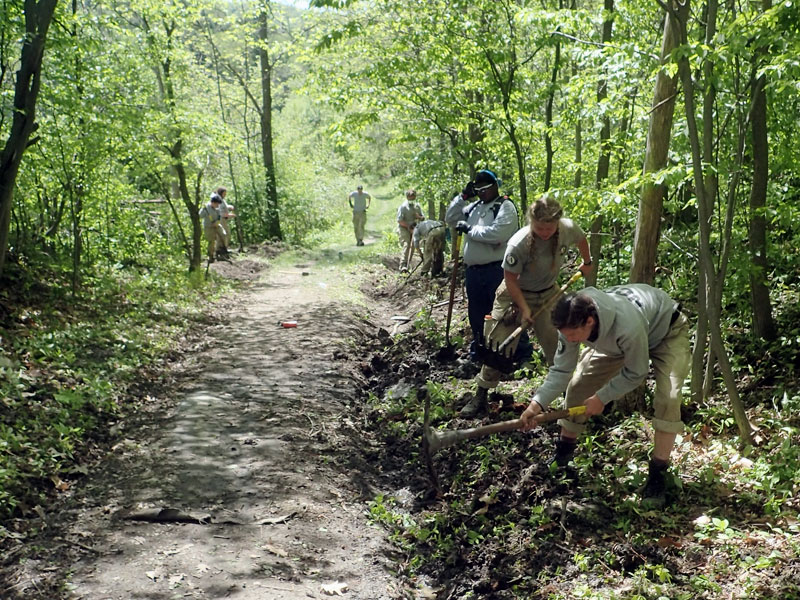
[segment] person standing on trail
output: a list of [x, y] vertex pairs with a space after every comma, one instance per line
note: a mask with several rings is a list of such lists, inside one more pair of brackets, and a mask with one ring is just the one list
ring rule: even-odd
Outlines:
[[[665, 502], [665, 476], [677, 434], [683, 431], [681, 416], [681, 389], [690, 366], [689, 324], [678, 303], [663, 291], [645, 284], [629, 284], [610, 288], [604, 291], [588, 287], [560, 298], [552, 312], [552, 322], [559, 332], [559, 343], [553, 365], [521, 417], [525, 430], [535, 426], [534, 418], [566, 389], [566, 407], [587, 406], [585, 415], [560, 420], [561, 432], [553, 460], [562, 468], [567, 466], [575, 451], [578, 436], [584, 429], [587, 418], [602, 413], [607, 404], [635, 389], [646, 379], [651, 363], [655, 373], [654, 408], [654, 446], [649, 464], [649, 476], [642, 495], [645, 504], [661, 509]], [[581, 343], [587, 347], [579, 354]]]
[[[491, 312], [496, 290], [503, 279], [502, 263], [507, 242], [519, 228], [519, 221], [516, 207], [509, 197], [499, 195], [500, 181], [491, 170], [481, 170], [450, 203], [445, 216], [446, 224], [465, 236], [462, 260], [466, 266], [465, 283], [468, 302], [468, 317], [473, 337], [469, 350], [470, 358], [477, 363], [480, 358], [479, 348], [483, 343], [484, 316]], [[468, 201], [477, 196], [476, 201]]]
[[422, 245], [422, 259], [421, 274], [430, 273], [430, 277], [432, 278], [442, 273], [444, 262], [444, 252], [446, 232], [445, 222], [433, 220], [424, 220], [415, 227], [412, 237], [412, 244], [414, 249], [419, 253]]
[[223, 231], [223, 239], [221, 247], [217, 247], [217, 255], [221, 258], [229, 258], [229, 253], [228, 248], [230, 247], [231, 229], [232, 225], [231, 220], [236, 217], [233, 205], [227, 203], [225, 199], [227, 192], [226, 187], [220, 187], [212, 194], [212, 198], [216, 195], [220, 200], [220, 212], [222, 217], [221, 224]]
[[367, 193], [363, 191], [363, 185], [358, 185], [356, 191], [351, 192], [348, 199], [353, 213], [352, 221], [357, 242], [356, 246], [364, 246], [365, 227], [367, 210], [370, 206], [371, 202], [371, 196]]
[[[545, 194], [528, 209], [529, 227], [521, 229], [512, 236], [507, 245], [502, 265], [503, 281], [497, 289], [490, 318], [484, 321], [484, 335], [489, 351], [493, 351], [519, 326], [528, 327], [532, 325], [547, 364], [552, 366], [559, 334], [551, 321], [550, 310], [539, 310], [548, 304], [559, 291], [556, 283], [570, 247], [577, 246], [583, 260], [581, 268], [584, 277], [590, 275], [592, 262], [588, 242], [581, 228], [570, 219], [563, 217], [562, 205], [551, 195]], [[502, 372], [485, 362], [476, 378], [477, 392], [459, 413], [464, 417], [472, 417], [487, 409], [488, 390], [497, 387]], [[519, 335], [504, 350], [504, 355], [510, 363], [518, 345]], [[540, 311], [536, 319], [531, 316]]]
[[406, 199], [399, 207], [397, 213], [398, 233], [402, 249], [402, 253], [400, 265], [400, 271], [404, 272], [408, 270], [408, 263], [411, 259], [412, 239], [414, 229], [418, 223], [422, 221], [424, 217], [421, 207], [416, 201], [416, 190], [410, 189], [405, 192]]
[[222, 226], [222, 220], [221, 205], [222, 199], [218, 194], [214, 193], [207, 204], [199, 210], [199, 215], [203, 220], [204, 234], [208, 243], [207, 252], [209, 262], [212, 263], [216, 260], [216, 252], [218, 248], [224, 247], [224, 234]]

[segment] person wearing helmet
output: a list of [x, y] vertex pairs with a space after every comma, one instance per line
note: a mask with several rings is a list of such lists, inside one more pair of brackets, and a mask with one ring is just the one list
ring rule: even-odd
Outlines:
[[446, 223], [464, 237], [463, 260], [466, 268], [465, 283], [468, 302], [468, 318], [473, 337], [469, 350], [470, 358], [477, 363], [480, 359], [480, 348], [483, 343], [484, 317], [491, 312], [497, 288], [503, 280], [503, 260], [507, 242], [519, 228], [519, 219], [516, 207], [509, 197], [499, 195], [500, 182], [495, 173], [489, 170], [481, 170], [450, 203], [445, 216]]

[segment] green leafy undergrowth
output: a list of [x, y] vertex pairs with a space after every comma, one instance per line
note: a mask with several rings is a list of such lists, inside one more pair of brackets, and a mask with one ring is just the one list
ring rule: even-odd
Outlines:
[[[438, 451], [432, 458], [440, 489], [437, 495], [421, 447], [424, 396], [430, 397], [430, 419], [434, 430], [461, 429], [517, 417], [521, 401], [541, 378], [541, 374], [518, 372], [501, 385], [519, 402], [506, 408], [490, 399], [490, 414], [480, 422], [458, 418], [459, 399], [473, 382], [452, 377], [452, 364], [434, 361], [435, 347], [426, 356], [423, 341], [430, 338], [422, 334], [402, 336], [380, 353], [384, 391], [374, 389], [369, 400], [370, 422], [386, 446], [385, 470], [396, 471], [398, 493], [382, 493], [370, 505], [370, 516], [385, 527], [403, 555], [404, 573], [422, 587], [439, 589], [439, 597], [547, 599], [596, 598], [601, 599], [800, 598], [800, 524], [797, 519], [800, 489], [800, 393], [776, 387], [749, 411], [757, 430], [757, 447], [741, 447], [723, 398], [688, 411], [685, 434], [679, 436], [668, 481], [668, 504], [663, 511], [644, 506], [639, 492], [646, 480], [652, 437], [649, 414], [622, 415], [611, 410], [593, 421], [582, 437], [573, 463], [577, 484], [549, 462], [559, 427], [552, 423], [528, 433], [512, 432], [459, 443]], [[412, 378], [424, 363], [427, 383]], [[409, 385], [389, 385], [399, 380]]]
[[[431, 426], [436, 430], [464, 429], [517, 417], [547, 370], [537, 360], [507, 377], [489, 397], [489, 414], [481, 419], [460, 419], [457, 411], [475, 388], [474, 374], [459, 373], [466, 351], [461, 339], [452, 350], [444, 347], [442, 313], [435, 313], [428, 286], [408, 284], [399, 293], [406, 305], [418, 306], [413, 326], [380, 347], [366, 364], [370, 434], [384, 442], [383, 472], [395, 476], [370, 506], [370, 516], [387, 529], [402, 555], [402, 571], [427, 596], [433, 588], [438, 598], [547, 599], [784, 599], [800, 599], [800, 395], [795, 365], [799, 302], [787, 303], [779, 316], [779, 340], [754, 344], [747, 329], [726, 328], [748, 416], [755, 429], [753, 446], [743, 446], [724, 390], [717, 389], [700, 405], [685, 405], [685, 432], [679, 436], [667, 482], [667, 506], [657, 511], [643, 504], [640, 491], [648, 475], [648, 459], [652, 448], [651, 401], [642, 413], [621, 414], [610, 409], [592, 421], [581, 439], [573, 464], [574, 480], [549, 463], [559, 431], [553, 422], [530, 433], [513, 432], [467, 441], [439, 450], [431, 459], [436, 480], [429, 476], [421, 441], [424, 397], [429, 396]], [[463, 335], [464, 327], [455, 320], [455, 335]]]
[[201, 317], [204, 297], [221, 289], [217, 283], [198, 285], [179, 272], [181, 268], [166, 268], [139, 272], [112, 270], [85, 280], [78, 294], [73, 295], [68, 281], [57, 273], [30, 275], [14, 271], [0, 294], [0, 314], [2, 318], [0, 353], [0, 519], [27, 514], [49, 495], [67, 489], [69, 479], [80, 473], [79, 459], [97, 442], [109, 436], [109, 428], [137, 402], [128, 389], [147, 369], [169, 359], [177, 335]]

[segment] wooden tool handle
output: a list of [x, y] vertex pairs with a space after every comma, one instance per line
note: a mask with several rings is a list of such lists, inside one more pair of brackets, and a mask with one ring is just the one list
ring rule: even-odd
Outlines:
[[[459, 437], [463, 439], [472, 439], [489, 435], [511, 431], [519, 430], [523, 427], [523, 423], [521, 419], [514, 419], [469, 429], [458, 430]], [[586, 410], [585, 406], [581, 405], [568, 409], [544, 412], [534, 417], [534, 421], [539, 424], [577, 415], [584, 414]]]
[[[564, 285], [536, 311], [531, 315], [531, 319], [534, 320], [545, 310], [551, 307], [555, 300], [559, 298], [572, 284], [582, 277], [582, 271], [576, 271]], [[505, 348], [517, 337], [525, 330], [531, 326], [523, 324], [516, 328], [499, 346], [497, 350], [498, 353], [502, 353]]]
[[569, 409], [550, 411], [541, 413], [535, 416], [534, 419], [537, 423], [543, 423], [578, 415], [585, 414], [587, 408], [583, 405], [577, 406]]

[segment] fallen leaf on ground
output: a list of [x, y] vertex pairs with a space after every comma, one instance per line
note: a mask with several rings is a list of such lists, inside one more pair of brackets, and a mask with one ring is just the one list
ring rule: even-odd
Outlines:
[[288, 556], [288, 553], [284, 550], [280, 548], [273, 546], [269, 544], [265, 544], [261, 547], [265, 550], [271, 553], [284, 558]]
[[145, 573], [146, 576], [152, 580], [155, 581], [157, 580], [157, 573], [154, 571], [149, 571]]
[[70, 488], [70, 484], [64, 481], [55, 475], [50, 478], [55, 487], [56, 490], [61, 491], [66, 491]]
[[266, 518], [259, 522], [259, 524], [277, 524], [282, 523], [288, 520], [294, 516], [297, 512], [293, 512], [286, 515], [279, 516]]
[[332, 583], [324, 584], [321, 585], [321, 591], [328, 595], [343, 595], [348, 590], [348, 586], [346, 583], [337, 581]]

